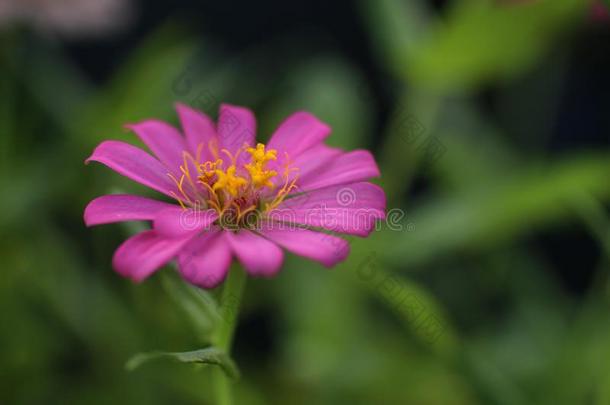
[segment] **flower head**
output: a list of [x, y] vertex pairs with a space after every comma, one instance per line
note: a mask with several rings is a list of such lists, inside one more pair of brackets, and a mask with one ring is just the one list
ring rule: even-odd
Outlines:
[[308, 112], [297, 112], [285, 120], [272, 135], [268, 144], [255, 143], [255, 118], [249, 109], [222, 104], [217, 125], [206, 115], [179, 103], [177, 109], [184, 133], [161, 121], [149, 120], [128, 126], [146, 145], [156, 157], [120, 141], [103, 141], [87, 160], [100, 162], [121, 174], [172, 198], [175, 204], [132, 195], [105, 195], [92, 200], [85, 210], [84, 219], [87, 226], [115, 222], [141, 220], [152, 221], [153, 227], [128, 239], [114, 252], [113, 265], [118, 272], [137, 281], [143, 280], [175, 257], [180, 272], [187, 281], [205, 288], [214, 287], [223, 281], [233, 258], [237, 258], [251, 275], [272, 276], [279, 270], [283, 261], [283, 248], [331, 267], [345, 258], [350, 250], [347, 242], [335, 234], [366, 236], [374, 229], [376, 221], [385, 217], [385, 195], [379, 187], [365, 181], [380, 174], [371, 153], [363, 150], [348, 152], [326, 146], [324, 142], [331, 129]]

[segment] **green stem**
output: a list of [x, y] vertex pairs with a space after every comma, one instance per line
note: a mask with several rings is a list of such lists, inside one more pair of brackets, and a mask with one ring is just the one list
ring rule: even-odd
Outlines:
[[[214, 346], [224, 351], [229, 355], [237, 321], [240, 304], [245, 285], [246, 277], [245, 271], [238, 266], [233, 266], [230, 271], [222, 291], [220, 299], [220, 322], [212, 338]], [[233, 401], [231, 390], [231, 382], [224, 372], [224, 370], [214, 370], [214, 389], [216, 400], [215, 404], [222, 405], [231, 405]]]

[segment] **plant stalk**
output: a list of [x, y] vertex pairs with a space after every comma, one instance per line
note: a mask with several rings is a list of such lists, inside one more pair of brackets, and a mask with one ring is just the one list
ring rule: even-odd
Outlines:
[[[234, 334], [237, 324], [239, 310], [242, 297], [245, 286], [246, 273], [240, 266], [236, 265], [231, 268], [221, 294], [220, 301], [220, 322], [212, 338], [214, 346], [224, 351], [228, 355], [230, 355], [231, 346]], [[221, 368], [213, 371], [214, 383], [214, 391], [217, 405], [233, 405], [231, 381]]]

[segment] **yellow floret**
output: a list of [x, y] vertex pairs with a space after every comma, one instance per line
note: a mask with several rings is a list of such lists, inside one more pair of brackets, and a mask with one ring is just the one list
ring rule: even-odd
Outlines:
[[218, 169], [215, 172], [217, 179], [213, 186], [213, 191], [221, 190], [225, 190], [234, 197], [238, 194], [240, 189], [244, 186], [248, 184], [247, 180], [239, 176], [235, 176], [236, 168], [233, 164], [225, 171]]

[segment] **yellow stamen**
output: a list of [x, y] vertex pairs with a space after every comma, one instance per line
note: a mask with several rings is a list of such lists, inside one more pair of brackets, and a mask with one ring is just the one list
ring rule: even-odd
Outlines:
[[265, 204], [265, 211], [267, 212], [272, 210], [276, 208], [281, 204], [291, 191], [296, 188], [297, 177], [290, 181], [286, 176], [284, 186], [279, 190], [274, 199], [270, 202]]
[[226, 190], [231, 196], [236, 197], [240, 189], [244, 186], [248, 184], [247, 180], [239, 176], [235, 176], [236, 169], [235, 165], [232, 165], [225, 171], [218, 169], [215, 172], [217, 179], [213, 187], [213, 191], [222, 190]]
[[[198, 161], [187, 151], [183, 151], [183, 165], [180, 166], [180, 170], [183, 174], [183, 177], [186, 178], [191, 188], [191, 190], [195, 197], [200, 200], [202, 197], [191, 175], [189, 166], [189, 162], [197, 169], [198, 165]], [[181, 178], [181, 183], [183, 180]]]
[[192, 202], [188, 195], [185, 191], [183, 187], [184, 183], [184, 175], [180, 176], [180, 180], [177, 180], [175, 176], [173, 174], [169, 173], [168, 172], [168, 176], [173, 180], [176, 185], [182, 196], [183, 197], [178, 197], [174, 192], [170, 193], [181, 203], [179, 204], [183, 205], [183, 202], [188, 202], [186, 203], [192, 204]]
[[175, 192], [170, 192], [170, 195], [177, 200], [180, 205], [182, 209], [187, 209], [184, 203], [181, 198], [178, 197]]
[[215, 162], [209, 161], [199, 165], [197, 169], [199, 174], [198, 180], [203, 183], [210, 184], [214, 176], [217, 169], [222, 167], [223, 163], [222, 159], [217, 159]]
[[[228, 219], [231, 223], [240, 224], [247, 219], [247, 214], [263, 209], [263, 215], [279, 206], [297, 187], [298, 176], [293, 173], [298, 170], [293, 167], [287, 154], [283, 160], [281, 170], [275, 167], [273, 171], [267, 168], [268, 162], [277, 160], [277, 150], [267, 148], [262, 142], [253, 147], [244, 146], [233, 153], [226, 149], [219, 149], [217, 141], [212, 141], [207, 144], [199, 144], [194, 156], [187, 151], [183, 152], [183, 163], [177, 176], [172, 174], [168, 174], [176, 185], [176, 192], [171, 193], [183, 208], [202, 205], [217, 211], [220, 218], [226, 217], [228, 211], [233, 212]], [[211, 161], [200, 162], [202, 151], [205, 146], [214, 157]], [[250, 156], [250, 162], [240, 162], [239, 157], [245, 150]], [[262, 193], [257, 190], [265, 187], [274, 190], [273, 194]], [[278, 174], [281, 173], [281, 181], [272, 181]], [[221, 159], [218, 154], [225, 155]], [[243, 174], [247, 171], [248, 175]]]
[[278, 191], [275, 197], [272, 201], [265, 204], [265, 211], [267, 212], [277, 208], [292, 191], [297, 188], [296, 183], [298, 179], [298, 174], [291, 179], [291, 174], [294, 172], [298, 172], [298, 168], [294, 168], [290, 166], [290, 160], [288, 155], [286, 153], [286, 162], [284, 167], [284, 171], [282, 176], [284, 179], [284, 184], [282, 188]]
[[247, 148], [247, 152], [251, 154], [253, 163], [258, 164], [262, 166], [266, 164], [268, 161], [277, 159], [277, 151], [273, 149], [266, 151], [265, 149], [265, 145], [259, 142], [255, 148]]
[[259, 142], [255, 148], [247, 148], [246, 151], [250, 154], [252, 159], [251, 163], [245, 165], [245, 167], [249, 172], [252, 182], [256, 188], [267, 187], [274, 189], [274, 184], [269, 180], [277, 175], [277, 172], [273, 170], [266, 170], [266, 164], [271, 160], [277, 160], [277, 151], [273, 149], [265, 151], [265, 145]]
[[239, 149], [234, 156], [229, 150], [223, 148], [221, 151], [222, 152], [226, 154], [229, 158], [230, 162], [231, 160], [232, 165], [236, 166], [237, 164], [237, 160], [242, 151], [242, 149]]
[[208, 148], [209, 150], [212, 154], [215, 159], [219, 159], [218, 145], [218, 141], [215, 137], [208, 142]]
[[196, 162], [200, 162], [201, 160], [201, 155], [204, 145], [203, 143], [199, 143], [196, 150], [196, 155], [195, 160]]
[[277, 172], [273, 170], [266, 171], [258, 165], [252, 164], [248, 164], [244, 166], [248, 171], [250, 175], [252, 181], [255, 186], [259, 188], [266, 186], [272, 189], [274, 188], [274, 184], [269, 180], [276, 176]]

